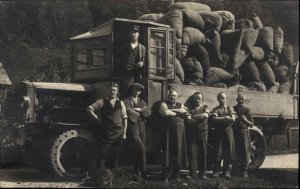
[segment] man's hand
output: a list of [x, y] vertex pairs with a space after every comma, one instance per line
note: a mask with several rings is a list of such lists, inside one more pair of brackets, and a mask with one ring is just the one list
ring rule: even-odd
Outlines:
[[141, 61], [137, 63], [137, 67], [143, 67], [144, 63], [144, 62]]
[[126, 140], [126, 134], [123, 134], [122, 139]]
[[138, 112], [142, 112], [142, 109], [140, 108], [134, 108], [134, 110]]

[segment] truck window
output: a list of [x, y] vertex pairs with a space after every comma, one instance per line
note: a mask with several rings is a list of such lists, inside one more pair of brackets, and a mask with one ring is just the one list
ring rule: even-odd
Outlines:
[[165, 62], [166, 46], [165, 41], [166, 37], [165, 32], [151, 32], [150, 41], [150, 46], [149, 65], [150, 77], [165, 77], [165, 67], [164, 62]]
[[76, 60], [77, 70], [84, 70], [88, 69], [87, 53], [87, 50], [80, 50], [78, 51], [77, 52], [77, 57], [76, 55], [77, 62]]
[[93, 59], [92, 64], [93, 67], [100, 67], [104, 66], [105, 62], [105, 53], [103, 49], [93, 49], [92, 52]]

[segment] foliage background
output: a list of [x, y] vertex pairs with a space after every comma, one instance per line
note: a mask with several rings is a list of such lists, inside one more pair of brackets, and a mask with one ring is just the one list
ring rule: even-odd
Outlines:
[[[162, 12], [170, 5], [171, 1], [165, 0], [62, 0], [53, 1], [49, 0], [11, 0], [9, 1], [0, 1], [0, 60], [5, 66], [12, 81], [16, 83], [24, 79], [35, 81], [44, 81], [65, 82], [69, 81], [69, 59], [68, 42], [69, 38], [84, 32], [112, 18], [119, 17], [135, 19], [144, 14]], [[197, 2], [208, 4], [212, 10], [227, 10], [232, 12], [238, 18], [250, 18], [255, 11], [265, 26], [274, 26], [281, 25], [285, 33], [285, 40], [293, 45], [295, 50], [295, 60], [298, 60], [299, 34], [299, 3], [295, 0], [284, 1], [234, 0], [198, 0]]]

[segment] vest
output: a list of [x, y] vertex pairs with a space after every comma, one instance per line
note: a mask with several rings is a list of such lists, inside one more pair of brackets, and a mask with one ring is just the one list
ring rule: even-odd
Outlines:
[[114, 125], [119, 127], [123, 127], [122, 120], [122, 111], [121, 102], [120, 100], [116, 100], [115, 104], [113, 107], [109, 100], [105, 98], [104, 101], [104, 105], [102, 109], [102, 115], [101, 113], [103, 124], [108, 125]]
[[[184, 118], [180, 116], [171, 116], [166, 118], [167, 123], [172, 124], [184, 124]], [[175, 106], [174, 106], [168, 102], [166, 102], [168, 109], [172, 110], [173, 109], [180, 109], [182, 105], [181, 103], [176, 102]]]

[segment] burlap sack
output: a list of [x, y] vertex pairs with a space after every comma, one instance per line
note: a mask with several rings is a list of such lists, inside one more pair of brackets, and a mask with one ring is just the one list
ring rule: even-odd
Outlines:
[[217, 13], [221, 16], [222, 20], [222, 23], [221, 30], [234, 30], [235, 28], [235, 17], [231, 12], [222, 10], [220, 11], [214, 11]]
[[203, 73], [203, 70], [200, 62], [194, 57], [187, 57], [189, 58], [185, 58], [182, 63], [182, 66], [185, 72], [185, 75], [190, 75], [188, 74], [193, 73], [199, 71]]
[[260, 76], [259, 71], [255, 63], [256, 62], [250, 61], [246, 61], [240, 69], [240, 72], [242, 76], [242, 83], [247, 84], [251, 82], [260, 82]]
[[201, 45], [205, 44], [206, 39], [203, 33], [199, 30], [194, 28], [188, 27], [187, 27], [183, 29], [182, 42], [183, 44], [188, 45]]
[[272, 86], [266, 91], [272, 93], [277, 93], [279, 88], [279, 84], [277, 84]]
[[255, 46], [263, 47], [266, 52], [273, 51], [273, 28], [271, 27], [263, 27], [258, 30], [259, 32], [256, 43], [255, 42]]
[[163, 14], [159, 13], [154, 13], [150, 14], [145, 14], [139, 17], [138, 20], [153, 22], [154, 22], [159, 18], [163, 16]]
[[201, 31], [203, 31], [205, 23], [202, 17], [199, 13], [200, 12], [188, 9], [184, 9], [182, 10], [183, 20], [183, 27], [190, 27], [195, 28]]
[[273, 70], [275, 69], [279, 62], [279, 60], [278, 55], [271, 51], [270, 53], [269, 51], [268, 55], [267, 53], [265, 57], [267, 62], [268, 62]]
[[220, 15], [216, 12], [199, 12], [203, 19], [205, 23], [204, 28], [203, 32], [204, 31], [206, 31], [213, 30], [220, 31], [220, 30], [222, 26], [222, 19]]
[[201, 3], [193, 2], [175, 2], [175, 3], [169, 6], [165, 11], [165, 12], [169, 12], [170, 10], [179, 9], [179, 10], [186, 9], [197, 11], [208, 11], [210, 12], [211, 10], [209, 6]]
[[239, 84], [231, 86], [228, 88], [234, 90], [238, 91], [242, 91], [247, 90], [247, 87], [243, 85]]
[[257, 81], [259, 82], [251, 82], [247, 84], [248, 89], [251, 90], [255, 90], [259, 91], [266, 92], [266, 88], [265, 84], [261, 81]]
[[211, 66], [208, 72], [206, 84], [207, 86], [211, 86], [216, 83], [220, 83], [222, 82], [227, 84], [234, 85], [238, 83], [240, 79], [239, 74], [235, 73], [233, 74], [229, 73], [224, 70], [220, 68], [212, 67]]
[[263, 28], [263, 25], [260, 19], [256, 14], [257, 13], [254, 13], [252, 18], [253, 26], [254, 29], [258, 29]]
[[249, 29], [244, 29], [243, 32], [243, 38], [242, 40], [241, 49], [246, 50], [248, 51], [254, 47], [254, 45], [256, 42], [258, 35], [258, 31], [252, 28], [247, 28]]
[[282, 64], [289, 66], [287, 67], [292, 67], [293, 65], [293, 49], [291, 45], [287, 43], [285, 43], [282, 49], [282, 51], [279, 57], [279, 61], [281, 65]]
[[185, 56], [187, 52], [188, 48], [188, 45], [180, 44], [176, 44], [176, 57], [178, 60], [182, 60]]
[[220, 33], [221, 39], [221, 50], [224, 50], [230, 57], [234, 57], [238, 52], [241, 48], [242, 41], [243, 37], [243, 31], [241, 30], [224, 30]]
[[235, 25], [235, 29], [246, 29], [253, 28], [253, 22], [251, 20], [245, 19], [238, 19], [240, 20], [236, 20]]
[[183, 20], [182, 16], [182, 12], [179, 10], [173, 10], [168, 12], [161, 17], [156, 20], [155, 22], [168, 25], [176, 30], [176, 37], [180, 39], [181, 38], [182, 38]]
[[175, 59], [175, 73], [178, 78], [182, 81], [184, 81], [184, 71], [181, 64], [179, 60]]
[[244, 63], [249, 56], [250, 54], [251, 53], [243, 50], [239, 50], [235, 57], [232, 57], [232, 58], [227, 65], [226, 70], [230, 71], [234, 71], [240, 68]]
[[210, 66], [210, 62], [209, 55], [207, 51], [202, 45], [198, 45], [198, 49], [199, 49], [197, 58], [200, 63], [203, 70], [203, 75], [206, 76], [208, 72]]
[[278, 65], [274, 70], [274, 72], [276, 80], [277, 81], [281, 83], [287, 82], [291, 76], [290, 69], [285, 65]]
[[257, 63], [257, 65], [260, 75], [261, 80], [263, 81], [267, 89], [267, 90], [271, 87], [275, 85], [276, 85], [275, 82], [275, 75], [271, 67], [267, 61], [263, 61], [259, 63]]
[[182, 82], [181, 79], [177, 76], [175, 74], [175, 76], [174, 80], [170, 80], [171, 83], [174, 84], [180, 84], [181, 86]]
[[264, 52], [263, 48], [259, 47], [253, 47], [250, 51], [250, 55], [253, 61], [258, 62], [262, 61], [263, 60], [265, 56], [265, 52]]
[[217, 31], [213, 30], [208, 31], [210, 32], [206, 32], [205, 37], [206, 35], [207, 41], [206, 39], [205, 47], [209, 53], [211, 60], [213, 60], [213, 62], [220, 61], [221, 59], [221, 39], [220, 35]]
[[282, 50], [283, 46], [284, 38], [284, 33], [281, 27], [280, 26], [273, 29], [274, 34], [273, 32], [274, 51], [275, 53], [280, 54]]
[[290, 80], [287, 81], [279, 85], [278, 93], [286, 94], [290, 94], [291, 93], [292, 83]]
[[210, 87], [223, 88], [228, 88], [226, 84], [224, 83], [216, 83], [214, 84]]

